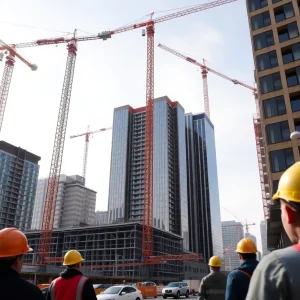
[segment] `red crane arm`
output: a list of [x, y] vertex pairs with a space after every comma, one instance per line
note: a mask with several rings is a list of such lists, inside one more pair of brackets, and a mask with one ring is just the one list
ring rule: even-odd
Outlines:
[[87, 135], [92, 134], [105, 131], [113, 129], [111, 128], [113, 127], [110, 127], [106, 128], [102, 128], [98, 130], [86, 132], [84, 133], [70, 136], [70, 138], [74, 138], [82, 136], [87, 136], [85, 135], [89, 134]]
[[[150, 24], [160, 23], [166, 21], [191, 14], [201, 11], [233, 2], [238, 0], [219, 0], [208, 3], [197, 5], [181, 11], [176, 12], [150, 20], [139, 23], [129, 25], [121, 27], [111, 31], [104, 31], [95, 35], [87, 36], [75, 37], [76, 42], [84, 41], [101, 39], [105, 40], [111, 37], [111, 35], [120, 33], [132, 30], [139, 28], [146, 27]], [[21, 43], [10, 45], [10, 47], [18, 48], [22, 48], [38, 46], [43, 45], [51, 45], [56, 44], [67, 43], [74, 39], [74, 37], [70, 38], [64, 37], [55, 37], [57, 38], [41, 39], [34, 41]], [[6, 48], [0, 47], [0, 51]]]
[[203, 69], [205, 69], [210, 72], [229, 81], [233, 82], [232, 83], [240, 85], [245, 87], [251, 90], [256, 93], [257, 91], [257, 89], [242, 82], [231, 78], [226, 75], [219, 72], [200, 63], [194, 59], [184, 55], [175, 50], [168, 47], [164, 45], [160, 44], [157, 46], [168, 52], [191, 63], [198, 66]]
[[37, 70], [37, 66], [36, 65], [31, 63], [19, 54], [15, 49], [8, 45], [2, 40], [0, 38], [0, 45], [2, 46], [1, 49], [3, 50], [7, 50], [9, 51], [11, 55], [16, 57], [28, 66], [33, 70]]

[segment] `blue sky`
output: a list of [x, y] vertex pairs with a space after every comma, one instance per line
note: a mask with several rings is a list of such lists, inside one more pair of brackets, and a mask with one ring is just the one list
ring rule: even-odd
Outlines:
[[[92, 41], [79, 43], [63, 162], [62, 172], [69, 174], [81, 173], [84, 142], [83, 138], [69, 140], [69, 135], [84, 132], [89, 124], [94, 129], [112, 126], [113, 108], [127, 104], [135, 107], [144, 106], [145, 100], [146, 57], [146, 38], [141, 36], [141, 28], [133, 31], [115, 35], [108, 41]], [[260, 235], [259, 224], [263, 217], [252, 116], [255, 112], [254, 98], [251, 91], [209, 73], [208, 79], [211, 114], [211, 119], [215, 126], [220, 199], [221, 205], [243, 220], [258, 224], [251, 228], [252, 233], [258, 237], [260, 249]], [[0, 12], [0, 38], [9, 43], [23, 42], [56, 36], [63, 36], [77, 28], [80, 35], [92, 34], [124, 25], [154, 12], [159, 12], [155, 16], [167, 14], [166, 10], [202, 3], [195, 0], [159, 0], [147, 1], [121, 0], [101, 1], [89, 0], [83, 1], [32, 1], [11, 0], [3, 3]], [[27, 59], [38, 65], [38, 71], [33, 72], [25, 65], [17, 60], [14, 72], [1, 135], [4, 140], [42, 156], [40, 174], [43, 178], [48, 176], [67, 52], [65, 44], [57, 46], [43, 46], [19, 50]], [[238, 80], [253, 84], [253, 62], [245, 1], [236, 2], [156, 25], [155, 41], [171, 47], [200, 61], [204, 58], [208, 61], [208, 65]], [[198, 68], [156, 47], [155, 52], [155, 97], [167, 95], [174, 101], [179, 101], [187, 112], [203, 112], [202, 78]], [[87, 174], [87, 185], [97, 191], [97, 209], [105, 210], [107, 206], [111, 144], [111, 132], [104, 132], [96, 135], [91, 139]], [[57, 32], [12, 25], [11, 23], [23, 24], [39, 28], [46, 28], [63, 32]], [[221, 214], [223, 220], [236, 219], [221, 207]], [[2, 74], [4, 62], [0, 66]]]

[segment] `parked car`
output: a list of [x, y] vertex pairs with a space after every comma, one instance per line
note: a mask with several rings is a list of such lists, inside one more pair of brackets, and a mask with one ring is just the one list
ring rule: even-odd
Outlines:
[[97, 295], [104, 291], [108, 288], [112, 286], [109, 284], [93, 284], [94, 289], [96, 294]]
[[100, 300], [113, 300], [111, 299], [118, 300], [143, 300], [143, 297], [140, 291], [135, 288], [131, 286], [125, 285], [116, 285], [118, 286], [114, 286], [110, 287], [98, 295], [97, 294], [97, 299]]
[[171, 282], [163, 289], [162, 294], [164, 299], [166, 299], [168, 297], [175, 297], [173, 298], [178, 299], [181, 297], [179, 296], [184, 296], [187, 298], [189, 298], [189, 287], [187, 283], [185, 282]]

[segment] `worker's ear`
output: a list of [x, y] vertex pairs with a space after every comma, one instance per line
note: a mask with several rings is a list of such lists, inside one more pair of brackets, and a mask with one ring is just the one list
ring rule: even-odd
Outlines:
[[282, 208], [286, 210], [286, 212], [288, 224], [292, 224], [296, 222], [294, 221], [297, 221], [297, 212], [295, 211], [287, 205], [286, 205]]

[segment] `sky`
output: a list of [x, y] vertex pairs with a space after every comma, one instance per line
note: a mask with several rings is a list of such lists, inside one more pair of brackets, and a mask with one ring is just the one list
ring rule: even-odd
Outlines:
[[[64, 152], [61, 172], [68, 175], [81, 174], [83, 161], [84, 138], [69, 139], [70, 135], [86, 132], [88, 124], [92, 130], [112, 126], [114, 108], [128, 104], [135, 108], [145, 106], [146, 68], [146, 37], [142, 37], [142, 28], [115, 35], [107, 41], [98, 40], [79, 43], [75, 71]], [[263, 215], [253, 123], [255, 104], [252, 91], [211, 74], [207, 74], [211, 116], [215, 131], [221, 213], [222, 220], [233, 220], [257, 224], [249, 230], [258, 238], [258, 248], [261, 249], [260, 229], [259, 225]], [[11, 0], [2, 3], [0, 13], [0, 38], [7, 43], [27, 42], [45, 38], [69, 36], [77, 29], [79, 35], [90, 35], [107, 30], [111, 30], [135, 21], [147, 20], [150, 13], [155, 12], [154, 17], [169, 14], [169, 10], [209, 2], [201, 0], [109, 0], [61, 1]], [[31, 62], [38, 65], [38, 71], [33, 71], [20, 61], [16, 61], [1, 133], [1, 139], [41, 156], [40, 167], [40, 177], [48, 177], [67, 54], [66, 44], [19, 49], [20, 53]], [[250, 85], [254, 85], [254, 69], [245, 0], [232, 3], [158, 24], [155, 28], [155, 44], [161, 43], [201, 62], [203, 58], [207, 61], [207, 65]], [[186, 112], [198, 113], [204, 110], [201, 73], [199, 68], [160, 49], [155, 46], [155, 98], [166, 95], [173, 101], [177, 101], [184, 107]], [[107, 210], [111, 146], [111, 130], [93, 135], [90, 142], [86, 186], [97, 191], [97, 210]], [[3, 74], [4, 60], [0, 65], [0, 73]]]

